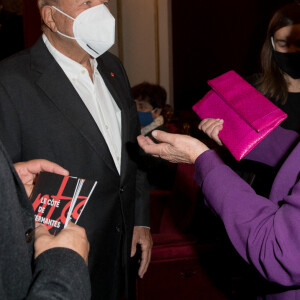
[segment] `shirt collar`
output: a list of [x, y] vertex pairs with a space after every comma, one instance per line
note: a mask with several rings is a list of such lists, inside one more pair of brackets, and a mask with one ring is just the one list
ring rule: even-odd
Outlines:
[[[43, 34], [42, 37], [45, 44], [47, 48], [51, 54], [64, 71], [65, 72], [67, 76], [79, 76], [83, 70], [87, 71], [85, 70], [87, 69], [80, 64], [66, 56], [56, 49], [50, 42], [45, 34]], [[91, 57], [90, 62], [92, 67], [94, 71], [94, 75], [96, 71], [97, 73], [97, 68], [98, 64], [96, 59]]]

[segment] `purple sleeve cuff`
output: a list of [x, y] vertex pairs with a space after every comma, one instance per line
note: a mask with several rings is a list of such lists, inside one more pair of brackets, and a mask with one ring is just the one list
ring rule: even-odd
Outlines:
[[198, 185], [201, 187], [205, 178], [210, 171], [216, 167], [222, 165], [224, 165], [224, 163], [214, 150], [208, 150], [206, 151], [200, 155], [198, 157], [195, 162], [195, 169], [194, 178]]

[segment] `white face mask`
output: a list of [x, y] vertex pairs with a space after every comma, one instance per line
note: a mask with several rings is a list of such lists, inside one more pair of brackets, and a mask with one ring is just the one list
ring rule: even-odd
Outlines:
[[54, 6], [51, 6], [61, 13], [74, 21], [73, 28], [74, 38], [57, 31], [59, 34], [65, 37], [76, 40], [79, 45], [88, 53], [95, 58], [99, 57], [101, 55], [105, 52], [114, 44], [115, 38], [115, 20], [107, 8], [104, 4], [101, 4], [88, 9], [87, 9], [78, 15], [75, 19], [73, 18]]

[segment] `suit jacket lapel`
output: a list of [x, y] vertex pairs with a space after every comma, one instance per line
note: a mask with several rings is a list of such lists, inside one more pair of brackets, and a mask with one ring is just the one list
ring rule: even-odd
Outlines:
[[118, 82], [119, 81], [115, 80], [114, 76], [111, 71], [107, 68], [105, 66], [102, 62], [101, 57], [98, 61], [98, 70], [102, 77], [106, 85], [115, 101], [120, 109], [121, 111], [123, 108], [124, 104], [122, 101], [123, 97], [121, 93], [122, 90], [120, 86], [118, 86]]
[[127, 164], [126, 148], [125, 142], [127, 137], [127, 127], [129, 121], [127, 111], [125, 108], [129, 105], [125, 101], [124, 94], [125, 92], [119, 84], [115, 77], [118, 74], [113, 74], [110, 69], [107, 68], [102, 61], [101, 56], [98, 60], [98, 69], [103, 79], [111, 94], [121, 111], [121, 119], [122, 117], [121, 125], [122, 129], [121, 132], [122, 146], [121, 173], [121, 178], [125, 177]]
[[37, 71], [37, 75], [36, 82], [58, 109], [65, 117], [68, 122], [72, 123], [75, 129], [79, 131], [87, 142], [99, 155], [111, 169], [117, 172], [116, 168], [104, 138], [90, 113], [84, 104], [76, 91], [60, 67], [49, 52], [41, 39], [32, 49], [32, 66], [33, 70]]

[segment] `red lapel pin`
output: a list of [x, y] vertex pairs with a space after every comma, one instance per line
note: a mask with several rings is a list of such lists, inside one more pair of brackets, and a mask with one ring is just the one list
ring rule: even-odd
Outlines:
[[116, 75], [112, 72], [110, 73], [111, 77], [114, 77]]

